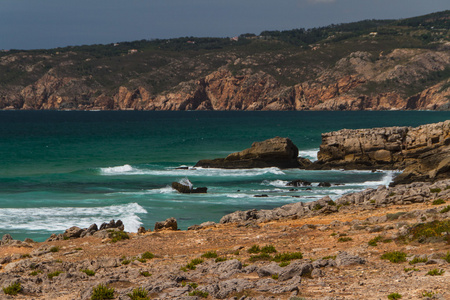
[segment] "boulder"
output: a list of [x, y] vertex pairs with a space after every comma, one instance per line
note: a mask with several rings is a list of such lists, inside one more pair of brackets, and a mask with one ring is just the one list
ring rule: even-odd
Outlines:
[[[236, 169], [261, 168], [272, 167], [276, 167], [284, 169], [289, 168], [299, 168], [301, 165], [298, 159], [298, 149], [289, 138], [277, 137], [260, 142], [254, 142], [251, 147], [240, 152], [236, 152], [229, 155], [225, 158], [219, 158], [211, 160], [200, 160], [194, 167]], [[306, 164], [305, 160], [302, 158], [302, 165]]]
[[172, 182], [172, 188], [176, 190], [181, 193], [187, 193], [185, 194], [196, 193], [207, 193], [207, 188], [205, 187], [193, 188], [193, 186], [191, 182], [188, 180], [186, 179], [179, 182]]
[[171, 217], [162, 222], [157, 222], [155, 223], [155, 227], [154, 229], [155, 231], [167, 229], [170, 230], [177, 230], [177, 221], [175, 218]]

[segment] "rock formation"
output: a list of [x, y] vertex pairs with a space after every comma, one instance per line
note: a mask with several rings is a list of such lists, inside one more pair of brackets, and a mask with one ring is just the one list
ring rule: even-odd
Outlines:
[[299, 168], [301, 165], [298, 159], [298, 148], [293, 144], [291, 140], [287, 138], [276, 137], [260, 142], [254, 142], [251, 147], [240, 152], [233, 153], [224, 158], [219, 158], [211, 160], [200, 160], [194, 167], [214, 168], [235, 169], [260, 168], [272, 167], [287, 168]]
[[395, 179], [395, 184], [416, 181], [432, 181], [442, 178], [448, 178], [450, 167], [450, 120], [438, 123], [423, 125], [416, 128], [406, 127], [393, 127], [351, 130], [345, 129], [339, 131], [322, 134], [322, 142], [318, 156], [318, 160], [308, 167], [308, 169], [329, 169], [333, 168], [354, 169], [405, 169], [404, 173]]

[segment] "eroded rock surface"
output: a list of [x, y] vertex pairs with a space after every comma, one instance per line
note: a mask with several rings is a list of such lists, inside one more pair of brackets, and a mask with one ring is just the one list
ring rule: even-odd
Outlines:
[[298, 149], [289, 138], [276, 137], [260, 142], [254, 142], [251, 147], [240, 152], [236, 152], [229, 155], [225, 158], [219, 158], [211, 160], [200, 160], [194, 167], [216, 168], [233, 169], [277, 167], [282, 168], [299, 168], [301, 165], [298, 159]]

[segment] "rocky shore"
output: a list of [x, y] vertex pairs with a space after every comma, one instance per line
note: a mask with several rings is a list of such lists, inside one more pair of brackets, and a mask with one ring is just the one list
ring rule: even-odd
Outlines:
[[[400, 299], [450, 299], [450, 288], [447, 283], [450, 275], [450, 190], [449, 166], [450, 121], [413, 128], [397, 127], [361, 130], [344, 130], [324, 134], [318, 161], [311, 164], [298, 158], [298, 149], [289, 139], [280, 137], [253, 144], [251, 148], [230, 155], [226, 158], [199, 162], [196, 166], [207, 167], [239, 168], [276, 166], [282, 168], [296, 167], [317, 168], [343, 167], [376, 169], [406, 168], [404, 172], [391, 187], [383, 186], [345, 195], [334, 201], [329, 196], [309, 203], [297, 202], [270, 210], [250, 210], [233, 212], [222, 217], [219, 223], [209, 222], [192, 226], [184, 231], [178, 230], [177, 220], [172, 218], [156, 223], [153, 230], [142, 227], [135, 233], [128, 233], [120, 220], [84, 228], [70, 227], [62, 234], [53, 234], [44, 242], [37, 243], [29, 239], [18, 241], [5, 234], [0, 243], [0, 299], [95, 299], [290, 299]], [[300, 179], [291, 184], [309, 184]]]
[[[291, 204], [272, 210], [237, 212], [224, 216], [218, 224], [210, 222], [186, 231], [180, 231], [173, 227], [159, 226], [156, 231], [141, 230], [138, 235], [108, 228], [100, 230], [110, 234], [105, 236], [93, 234], [80, 237], [67, 234], [75, 229], [68, 229], [62, 238], [39, 243], [29, 240], [22, 242], [12, 240], [10, 236], [4, 236], [0, 248], [0, 282], [2, 299], [92, 299], [101, 284], [114, 290], [113, 299], [132, 299], [133, 291], [144, 291], [152, 299], [386, 299], [389, 294], [398, 293], [405, 299], [450, 299], [450, 290], [447, 284], [450, 268], [449, 246], [450, 228], [450, 179], [431, 183], [416, 183], [386, 188], [370, 189], [357, 193], [346, 195], [334, 202], [327, 197], [314, 202]], [[7, 295], [8, 287], [20, 284], [18, 296]], [[395, 264], [386, 258], [397, 252], [403, 258]], [[113, 232], [122, 232], [120, 239]]]

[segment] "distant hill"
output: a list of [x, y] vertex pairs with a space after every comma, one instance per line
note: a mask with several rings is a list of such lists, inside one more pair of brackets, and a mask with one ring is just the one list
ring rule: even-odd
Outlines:
[[145, 40], [104, 45], [91, 45], [27, 51], [13, 50], [0, 52], [0, 109], [27, 109], [184, 110], [331, 110], [450, 109], [450, 10], [422, 16], [399, 20], [369, 20], [309, 29], [297, 29], [282, 31], [264, 31], [259, 34], [244, 34], [234, 38], [205, 38], [187, 37], [163, 40]]

